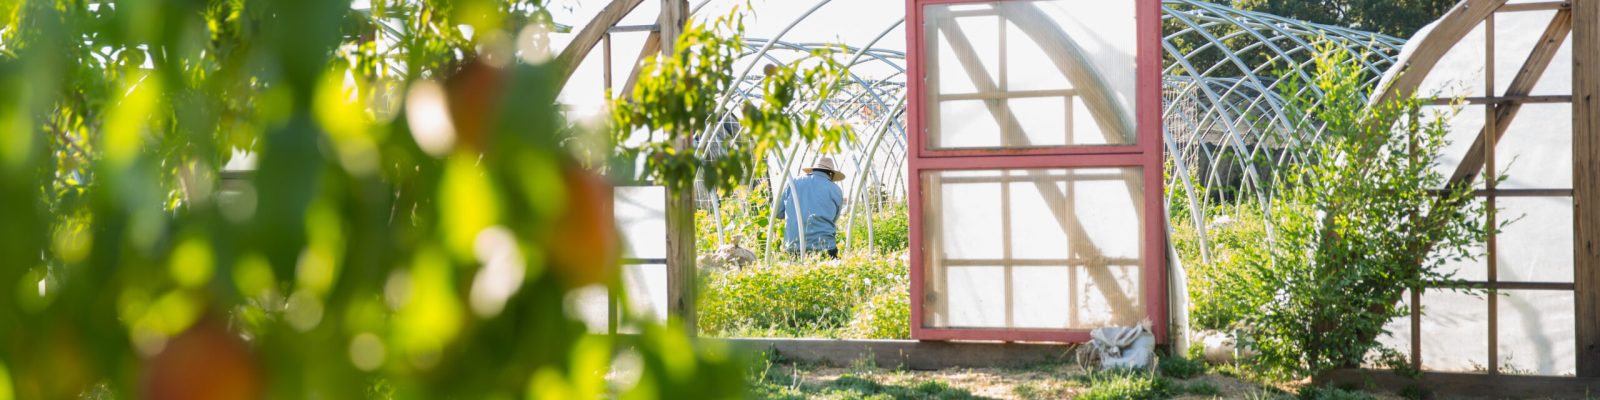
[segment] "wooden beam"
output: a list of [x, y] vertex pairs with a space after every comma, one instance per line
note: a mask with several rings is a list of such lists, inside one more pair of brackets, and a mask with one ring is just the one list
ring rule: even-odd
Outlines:
[[1527, 95], [1523, 96], [1466, 97], [1457, 99], [1453, 98], [1432, 98], [1422, 99], [1423, 103], [1429, 105], [1450, 105], [1456, 103], [1458, 100], [1466, 104], [1475, 105], [1494, 103], [1546, 104], [1551, 103], [1567, 103], [1571, 101], [1571, 96], [1567, 95]]
[[[687, 188], [668, 187], [667, 214], [667, 234], [668, 308], [669, 314], [677, 317], [691, 337], [697, 336], [696, 309], [696, 264], [695, 224], [694, 217], [696, 209], [694, 184], [690, 183]], [[686, 0], [662, 0], [661, 12], [658, 22], [660, 26], [660, 42], [666, 44], [660, 47], [663, 57], [673, 57], [676, 49], [675, 43], [687, 20], [688, 8]], [[691, 151], [694, 147], [692, 133], [671, 144], [681, 151]]]
[[1541, 11], [1565, 9], [1570, 9], [1571, 5], [1571, 1], [1545, 1], [1541, 2], [1507, 4], [1496, 12], [1513, 12], [1536, 11]]
[[642, 0], [614, 0], [605, 7], [582, 29], [568, 46], [557, 56], [556, 63], [562, 67], [556, 79], [555, 86], [562, 89], [565, 85], [587, 54], [595, 47], [608, 31], [612, 27], [644, 1]]
[[1600, 208], [1594, 205], [1600, 201], [1600, 0], [1573, 0], [1571, 10], [1573, 21], [1572, 71], [1573, 109], [1573, 140], [1574, 266], [1577, 375], [1583, 377], [1600, 377]]
[[1518, 282], [1496, 281], [1461, 281], [1448, 283], [1434, 282], [1427, 288], [1460, 289], [1469, 288], [1503, 290], [1534, 290], [1567, 291], [1574, 290], [1575, 286], [1573, 283], [1559, 282]]
[[977, 100], [1015, 99], [1024, 98], [1071, 97], [1077, 96], [1077, 91], [1073, 89], [1057, 89], [1055, 90], [1020, 90], [1014, 91], [944, 94], [937, 95], [937, 101]]
[[659, 26], [654, 24], [648, 24], [644, 25], [637, 25], [615, 26], [608, 29], [608, 33], [642, 32], [654, 32], [659, 31]]

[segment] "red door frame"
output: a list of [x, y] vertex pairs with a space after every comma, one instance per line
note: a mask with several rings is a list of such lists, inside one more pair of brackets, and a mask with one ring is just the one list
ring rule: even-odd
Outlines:
[[926, 150], [924, 144], [924, 82], [928, 77], [924, 63], [923, 6], [937, 4], [992, 2], [994, 0], [907, 0], [907, 46], [908, 80], [908, 177], [910, 257], [911, 333], [916, 340], [980, 340], [1070, 342], [1087, 342], [1090, 338], [1088, 330], [986, 328], [982, 329], [924, 328], [924, 281], [925, 271], [921, 182], [924, 171], [988, 169], [1034, 168], [1141, 167], [1143, 172], [1144, 260], [1141, 276], [1144, 304], [1158, 342], [1166, 343], [1168, 310], [1163, 177], [1163, 158], [1161, 108], [1160, 0], [1111, 0], [1116, 1], [1136, 1], [1138, 44], [1136, 51], [1136, 144], [1131, 146], [1112, 146], [1030, 149]]

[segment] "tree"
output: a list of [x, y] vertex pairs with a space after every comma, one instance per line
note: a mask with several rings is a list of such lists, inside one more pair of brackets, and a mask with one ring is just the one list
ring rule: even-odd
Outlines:
[[[738, 363], [712, 344], [694, 345], [678, 330], [643, 323], [641, 335], [625, 338], [590, 335], [563, 308], [567, 294], [582, 286], [615, 283], [615, 238], [599, 209], [606, 183], [561, 147], [576, 133], [559, 118], [549, 68], [533, 50], [547, 19], [539, 1], [445, 0], [373, 0], [369, 10], [353, 10], [349, 1], [298, 0], [0, 1], [0, 203], [0, 372], [0, 398], [69, 398], [105, 395], [116, 398], [593, 398], [606, 391], [626, 397], [725, 398], [740, 395]], [[239, 177], [221, 170], [237, 149], [257, 156], [259, 167]], [[625, 363], [613, 388], [605, 379], [615, 358]]]

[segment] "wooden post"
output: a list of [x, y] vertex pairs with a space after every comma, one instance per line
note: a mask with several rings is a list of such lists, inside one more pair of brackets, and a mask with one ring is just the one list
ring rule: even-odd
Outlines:
[[[667, 256], [669, 313], [678, 316], [690, 336], [697, 336], [696, 311], [696, 253], [694, 215], [696, 210], [694, 187], [692, 183], [685, 188], [668, 187], [667, 213]], [[686, 21], [688, 9], [686, 0], [662, 0], [661, 14], [658, 23], [661, 34], [660, 39], [662, 56], [671, 57], [675, 51], [675, 43]], [[694, 145], [692, 137], [685, 137], [672, 144], [681, 151], [692, 151]]]
[[1576, 345], [1577, 350], [1576, 371], [1579, 377], [1600, 377], [1600, 208], [1595, 205], [1600, 202], [1600, 0], [1572, 0], [1573, 28], [1573, 70], [1572, 88], [1573, 144], [1574, 262]]

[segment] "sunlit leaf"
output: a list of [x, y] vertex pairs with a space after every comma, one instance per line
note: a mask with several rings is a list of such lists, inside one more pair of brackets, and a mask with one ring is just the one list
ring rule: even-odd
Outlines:
[[458, 258], [468, 260], [472, 259], [474, 242], [481, 231], [497, 223], [500, 217], [499, 204], [486, 170], [479, 166], [471, 155], [457, 154], [447, 160], [438, 195], [443, 237], [450, 251]]
[[200, 286], [209, 281], [215, 268], [215, 260], [209, 241], [201, 237], [190, 237], [185, 239], [173, 250], [169, 263], [169, 268], [172, 279], [181, 286], [191, 288]]

